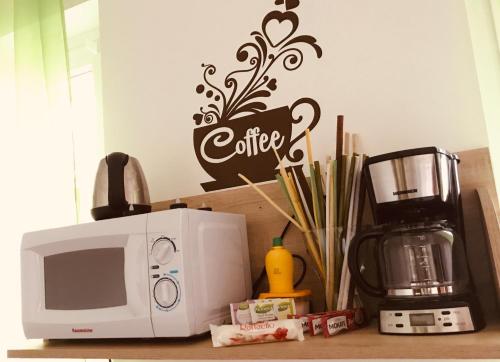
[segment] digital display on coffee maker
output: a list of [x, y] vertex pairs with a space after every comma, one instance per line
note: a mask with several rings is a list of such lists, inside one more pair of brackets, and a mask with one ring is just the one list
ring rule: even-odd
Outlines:
[[410, 325], [413, 326], [431, 326], [435, 325], [434, 313], [419, 313], [417, 314], [411, 314], [409, 315], [410, 319]]

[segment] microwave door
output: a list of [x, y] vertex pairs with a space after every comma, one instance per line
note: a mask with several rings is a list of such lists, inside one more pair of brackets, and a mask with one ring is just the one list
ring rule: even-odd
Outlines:
[[197, 300], [197, 306], [194, 311], [197, 316], [197, 323], [196, 327], [199, 332], [205, 330], [209, 323], [220, 324], [230, 318], [228, 304], [251, 298], [251, 286], [248, 249], [245, 219], [238, 215], [219, 215], [211, 214], [211, 218], [201, 215], [192, 215], [189, 220], [191, 237], [193, 243], [190, 256], [195, 262], [194, 272], [195, 276], [194, 280], [193, 299]]
[[144, 233], [96, 235], [73, 239], [60, 238], [57, 242], [52, 234], [50, 243], [43, 237], [31, 247], [22, 249], [23, 323], [27, 338], [73, 338], [142, 337], [153, 336], [149, 308], [149, 288], [146, 238]]

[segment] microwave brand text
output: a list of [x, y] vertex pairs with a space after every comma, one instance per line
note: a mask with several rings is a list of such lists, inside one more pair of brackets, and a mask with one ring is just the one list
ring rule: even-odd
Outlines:
[[407, 190], [394, 191], [393, 194], [394, 195], [401, 195], [406, 194], [417, 193], [418, 191], [418, 189], [409, 189]]
[[91, 328], [72, 328], [72, 332], [75, 333], [93, 333], [93, 329]]

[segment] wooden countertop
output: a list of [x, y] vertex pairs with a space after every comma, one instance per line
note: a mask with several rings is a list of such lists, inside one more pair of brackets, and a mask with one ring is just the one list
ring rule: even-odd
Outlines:
[[213, 348], [209, 336], [185, 340], [131, 340], [41, 341], [27, 341], [25, 347], [10, 349], [7, 354], [9, 358], [57, 358], [80, 359], [150, 359], [173, 360], [241, 360], [304, 359], [372, 359], [405, 358], [410, 359], [467, 358], [471, 359], [482, 358], [500, 358], [500, 323], [496, 323], [477, 333], [467, 334], [428, 336], [391, 336], [378, 334], [375, 325], [327, 339], [321, 336], [311, 337], [307, 336], [305, 342], [290, 342], [220, 348]]
[[[492, 323], [483, 331], [472, 334], [425, 336], [391, 336], [378, 334], [376, 325], [327, 339], [321, 336], [309, 337], [303, 342], [275, 343], [224, 348], [213, 348], [208, 336], [185, 340], [152, 339], [148, 340], [27, 341], [22, 345], [7, 351], [8, 358], [116, 359], [199, 360], [217, 360], [354, 359], [417, 359], [462, 358], [475, 359], [500, 359], [500, 322]], [[490, 190], [494, 200], [496, 196], [488, 149], [461, 152], [461, 183], [468, 238], [474, 241], [474, 248], [470, 248], [471, 260], [476, 267], [476, 286], [487, 317], [498, 316], [494, 290], [489, 264], [485, 262], [489, 257], [487, 250], [478, 246], [485, 244], [480, 217], [481, 213], [474, 189], [485, 186]], [[241, 213], [246, 215], [253, 276], [259, 274], [267, 247], [263, 245], [280, 233], [286, 220], [250, 189], [240, 188], [183, 199], [192, 207], [199, 207], [204, 202], [218, 211]], [[308, 257], [304, 250], [302, 235], [295, 229], [291, 229], [287, 242], [292, 252]], [[288, 204], [275, 182], [260, 186], [284, 208]], [[303, 286], [314, 290], [313, 294], [321, 301], [321, 285], [313, 273], [307, 273]], [[154, 204], [155, 211], [169, 208], [170, 201]], [[498, 210], [498, 204], [494, 202], [494, 208]]]

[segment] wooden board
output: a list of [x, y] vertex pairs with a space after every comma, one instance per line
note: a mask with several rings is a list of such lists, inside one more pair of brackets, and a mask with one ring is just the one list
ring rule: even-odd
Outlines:
[[480, 188], [476, 190], [482, 209], [482, 222], [486, 238], [487, 245], [489, 246], [489, 253], [492, 270], [493, 279], [494, 279], [497, 297], [497, 303], [500, 303], [500, 219], [496, 211], [495, 211], [492, 198], [489, 192], [486, 188]]
[[484, 261], [489, 261], [489, 247], [485, 233], [481, 222], [482, 214], [481, 207], [476, 194], [476, 189], [483, 188], [487, 190], [491, 196], [493, 206], [498, 214], [499, 206], [489, 152], [487, 148], [481, 149], [464, 151], [458, 153], [460, 157], [461, 161], [459, 165], [459, 173], [466, 233], [467, 252], [469, 259], [473, 278], [482, 308], [487, 320], [493, 317], [497, 317], [499, 313], [495, 290], [495, 284], [490, 263]]
[[274, 343], [223, 348], [213, 348], [209, 337], [183, 341], [154, 340], [110, 341], [59, 341], [34, 344], [21, 349], [11, 350], [7, 353], [9, 358], [59, 358], [82, 359], [122, 359], [201, 360], [244, 360], [331, 359], [418, 359], [422, 358], [433, 359], [453, 358], [462, 359], [493, 359], [500, 358], [500, 324], [495, 324], [478, 333], [434, 336], [398, 336], [380, 335], [375, 326], [365, 328], [327, 339], [322, 336], [309, 337], [303, 342]]
[[[258, 277], [264, 266], [265, 255], [272, 246], [272, 238], [280, 235], [287, 222], [286, 218], [279, 213], [271, 206], [255, 191], [248, 186], [238, 188], [220, 192], [213, 192], [191, 197], [182, 198], [181, 200], [187, 203], [190, 208], [198, 208], [204, 203], [209, 206], [215, 211], [237, 213], [246, 215], [252, 277], [253, 281]], [[317, 310], [324, 310], [324, 294], [319, 279], [310, 267], [300, 288], [309, 288], [313, 291], [312, 306]], [[307, 265], [313, 265], [312, 261], [306, 253], [302, 233], [292, 224], [284, 240], [285, 246], [293, 253], [301, 255], [306, 259]], [[262, 184], [258, 186], [281, 207], [288, 211], [288, 203], [276, 182]], [[153, 211], [168, 209], [175, 200], [171, 200], [153, 204]], [[296, 262], [295, 273], [296, 280], [300, 273], [300, 265]], [[267, 291], [267, 277], [264, 282], [259, 291]]]
[[[480, 187], [487, 189], [492, 196], [494, 208], [498, 211], [498, 204], [488, 148], [477, 149], [459, 152], [460, 159], [459, 172], [463, 203], [468, 252], [470, 258], [474, 281], [479, 292], [481, 303], [487, 317], [498, 315], [495, 293], [492, 293], [494, 282], [489, 264], [482, 261], [490, 259], [485, 235], [481, 223], [481, 209], [475, 193], [476, 189]], [[235, 189], [204, 194], [181, 199], [192, 208], [198, 208], [204, 203], [217, 211], [246, 214], [247, 221], [252, 280], [256, 279], [263, 268], [265, 254], [271, 246], [272, 237], [279, 235], [288, 221], [251, 188], [246, 186]], [[312, 272], [310, 268], [300, 288], [313, 289], [313, 309], [321, 311], [324, 307], [324, 294], [318, 277]], [[313, 265], [305, 250], [302, 234], [292, 225], [284, 241], [285, 245], [291, 252], [299, 254], [306, 258], [308, 265]], [[288, 210], [288, 204], [276, 182], [258, 185], [284, 210]], [[153, 204], [153, 211], [168, 209], [175, 200], [169, 200]], [[261, 289], [267, 289], [267, 279]], [[300, 274], [300, 270], [295, 270], [296, 274]]]

